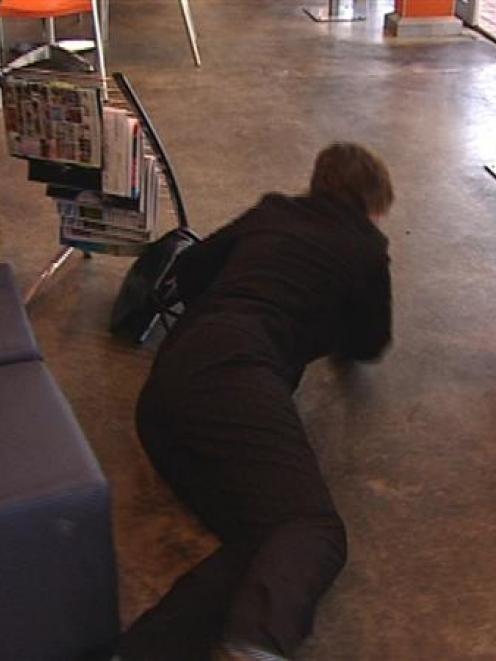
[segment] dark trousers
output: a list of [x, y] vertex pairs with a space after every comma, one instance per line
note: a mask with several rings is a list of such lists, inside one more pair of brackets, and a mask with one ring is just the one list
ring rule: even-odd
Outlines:
[[[124, 661], [207, 661], [220, 639], [251, 646], [289, 657], [311, 630], [316, 603], [345, 564], [346, 540], [343, 524], [334, 507], [292, 401], [289, 386], [263, 361], [254, 361], [245, 335], [228, 332], [216, 357], [204, 357], [199, 348], [209, 346], [208, 327], [188, 338], [188, 352], [179, 351], [177, 347], [160, 357], [140, 397], [137, 412], [138, 431], [146, 452], [159, 473], [223, 543], [220, 549], [176, 582], [170, 592], [123, 635], [118, 650]], [[210, 340], [219, 342], [217, 331]]]

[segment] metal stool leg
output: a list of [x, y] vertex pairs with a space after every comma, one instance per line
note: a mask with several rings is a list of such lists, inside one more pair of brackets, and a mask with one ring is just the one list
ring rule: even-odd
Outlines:
[[197, 39], [192, 16], [189, 3], [189, 0], [179, 0], [184, 22], [186, 28], [193, 57], [196, 66], [200, 67], [201, 63], [200, 56], [197, 44]]
[[56, 44], [55, 21], [56, 20], [52, 17], [51, 17], [47, 19], [48, 29], [48, 38], [49, 44], [54, 45]]
[[41, 273], [25, 295], [24, 302], [27, 305], [33, 298], [44, 282], [55, 274], [58, 270], [67, 260], [75, 250], [74, 248], [65, 246], [54, 257], [49, 264]]
[[3, 18], [0, 17], [0, 71], [6, 66], [7, 62], [7, 54], [5, 38], [4, 25]]
[[104, 43], [107, 43], [109, 38], [109, 0], [100, 0], [100, 19], [102, 38]]
[[[7, 59], [4, 29], [3, 20], [0, 16], [0, 75], [7, 63]], [[1, 85], [0, 87], [0, 111], [3, 107], [3, 95]]]
[[108, 100], [107, 77], [104, 51], [98, 5], [98, 0], [92, 0], [92, 11], [95, 36], [95, 43], [97, 52], [98, 64], [101, 76], [102, 76], [103, 84], [104, 99]]

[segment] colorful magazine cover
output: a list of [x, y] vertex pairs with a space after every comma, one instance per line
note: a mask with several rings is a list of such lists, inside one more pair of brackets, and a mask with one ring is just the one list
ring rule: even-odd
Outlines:
[[5, 124], [9, 153], [13, 156], [61, 162], [97, 168], [102, 166], [101, 109], [100, 89], [96, 87], [88, 87], [68, 82], [48, 80], [31, 80], [25, 77], [9, 76], [4, 83], [3, 91]]

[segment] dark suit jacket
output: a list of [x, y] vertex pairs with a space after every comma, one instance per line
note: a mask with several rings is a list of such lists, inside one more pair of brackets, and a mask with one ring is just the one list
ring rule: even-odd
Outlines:
[[[239, 218], [183, 253], [177, 263], [177, 280], [180, 293], [188, 309], [172, 336], [181, 335], [190, 325], [204, 322], [235, 326], [266, 340], [272, 346], [274, 364], [294, 384], [306, 364], [321, 356], [335, 353], [347, 359], [370, 360], [378, 357], [391, 339], [391, 293], [387, 239], [363, 213], [323, 196], [288, 197], [278, 194], [269, 194]], [[220, 346], [205, 347], [205, 351], [223, 351]]]

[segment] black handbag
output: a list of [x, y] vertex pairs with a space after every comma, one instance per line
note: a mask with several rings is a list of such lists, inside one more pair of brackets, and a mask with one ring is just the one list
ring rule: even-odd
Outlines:
[[183, 227], [172, 230], [148, 246], [142, 255], [132, 264], [123, 281], [111, 313], [110, 330], [112, 334], [137, 342], [143, 342], [157, 321], [161, 318], [167, 331], [181, 312], [182, 306], [178, 293], [174, 276], [174, 264], [179, 254], [200, 240], [198, 236], [188, 228]]

